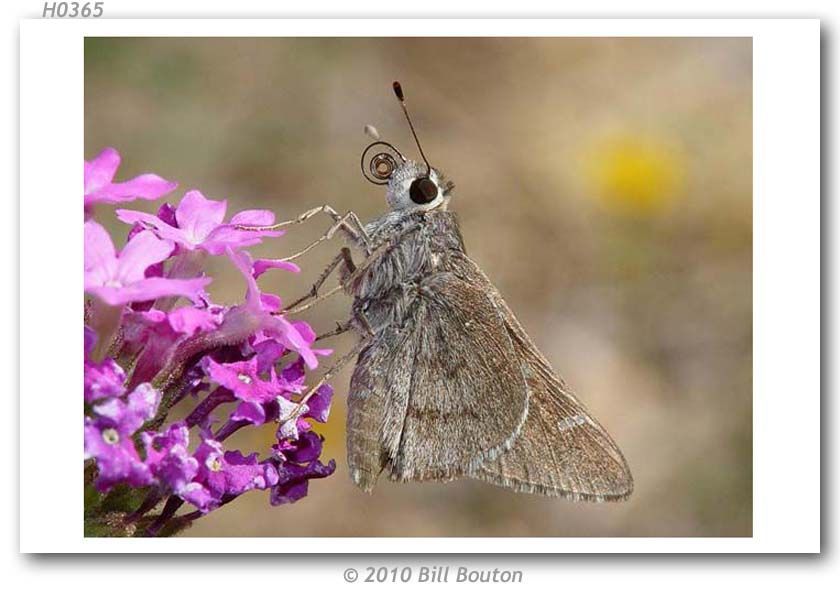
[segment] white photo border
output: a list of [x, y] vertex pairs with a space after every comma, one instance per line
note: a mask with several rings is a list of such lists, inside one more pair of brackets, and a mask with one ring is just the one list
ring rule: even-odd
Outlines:
[[[20, 551], [35, 553], [398, 553], [709, 553], [820, 552], [820, 21], [812, 19], [736, 20], [629, 19], [625, 20], [493, 19], [301, 19], [111, 20], [23, 20], [20, 27]], [[74, 199], [82, 188], [84, 36], [277, 37], [332, 36], [383, 37], [401, 36], [751, 37], [753, 41], [754, 124], [753, 178], [754, 335], [753, 536], [749, 538], [196, 538], [140, 539], [84, 538], [82, 527], [83, 500], [81, 471], [82, 431], [76, 394], [82, 389], [82, 331], [77, 303], [55, 301], [83, 297], [81, 203]], [[67, 387], [65, 396], [41, 393], [45, 364], [49, 364], [50, 379]]]

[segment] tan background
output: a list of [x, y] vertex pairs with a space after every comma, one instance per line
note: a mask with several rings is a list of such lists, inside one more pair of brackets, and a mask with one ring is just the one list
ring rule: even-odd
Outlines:
[[[267, 206], [286, 219], [322, 202], [371, 220], [385, 209], [382, 189], [368, 184], [358, 171], [364, 124], [372, 123], [407, 155], [417, 156], [389, 84], [399, 77], [428, 156], [458, 184], [452, 207], [459, 213], [468, 250], [491, 277], [550, 360], [623, 448], [636, 478], [636, 492], [626, 504], [591, 505], [520, 495], [475, 482], [401, 485], [383, 481], [370, 497], [349, 482], [344, 455], [345, 401], [349, 370], [339, 378], [331, 423], [318, 429], [328, 438], [324, 456], [339, 461], [335, 475], [312, 483], [309, 497], [293, 506], [269, 507], [267, 495], [255, 491], [197, 522], [187, 535], [206, 536], [419, 536], [750, 536], [752, 505], [751, 403], [752, 389], [752, 56], [750, 39], [478, 39], [88, 39], [86, 43], [85, 156], [91, 158], [105, 145], [116, 146], [124, 157], [118, 180], [148, 170], [182, 182], [172, 201], [193, 187], [216, 199], [228, 198], [232, 210]], [[338, 242], [301, 260], [303, 274], [271, 273], [261, 280], [264, 288], [292, 300], [305, 290], [338, 246]], [[328, 226], [317, 219], [257, 248], [258, 256], [277, 257], [292, 253]], [[209, 263], [216, 299], [236, 303], [244, 292], [242, 281], [222, 259]], [[336, 296], [305, 316], [321, 332], [347, 315], [348, 299]], [[274, 435], [270, 427], [232, 437], [231, 444], [265, 451]], [[121, 237], [127, 230], [100, 211], [97, 216]], [[337, 339], [334, 346], [341, 354], [353, 339]]]

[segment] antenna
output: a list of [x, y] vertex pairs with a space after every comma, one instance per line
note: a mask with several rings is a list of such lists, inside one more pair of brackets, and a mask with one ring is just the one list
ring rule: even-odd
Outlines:
[[431, 170], [430, 164], [423, 151], [407, 109], [402, 88], [398, 81], [393, 81], [393, 89], [400, 103], [419, 151], [427, 167], [426, 177], [429, 177]]

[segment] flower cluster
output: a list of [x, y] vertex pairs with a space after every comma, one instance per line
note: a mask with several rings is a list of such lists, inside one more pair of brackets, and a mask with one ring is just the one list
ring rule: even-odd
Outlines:
[[[329, 350], [314, 347], [316, 335], [308, 324], [283, 317], [280, 297], [261, 291], [256, 280], [270, 268], [299, 273], [296, 264], [272, 259], [253, 259], [245, 248], [260, 244], [263, 238], [281, 235], [281, 230], [243, 230], [237, 225], [270, 226], [276, 221], [269, 210], [242, 211], [226, 220], [227, 202], [208, 199], [195, 189], [186, 193], [176, 207], [166, 202], [154, 214], [118, 208], [116, 218], [131, 226], [126, 243], [118, 251], [106, 229], [94, 219], [94, 205], [158, 199], [173, 191], [177, 185], [149, 173], [119, 184], [112, 182], [121, 157], [114, 149], [107, 149], [85, 165], [84, 282], [85, 298], [84, 425], [85, 458], [93, 469], [92, 486], [102, 495], [120, 484], [143, 491], [145, 498], [126, 519], [151, 523], [145, 533], [156, 535], [185, 503], [193, 510], [180, 518], [195, 519], [251, 490], [269, 490], [271, 504], [293, 503], [307, 494], [309, 480], [328, 476], [335, 470], [334, 460], [325, 465], [320, 459], [323, 438], [312, 430], [312, 422], [327, 421], [333, 391], [326, 383], [313, 391], [306, 385], [306, 375]], [[211, 280], [203, 274], [205, 262], [212, 256], [228, 261], [243, 277], [246, 291], [242, 302], [232, 306], [213, 304], [206, 289]], [[276, 425], [276, 443], [261, 457], [225, 447], [229, 437], [242, 427]], [[166, 420], [170, 410], [180, 402], [189, 403], [182, 420]], [[152, 515], [153, 508], [166, 501], [161, 513]]]

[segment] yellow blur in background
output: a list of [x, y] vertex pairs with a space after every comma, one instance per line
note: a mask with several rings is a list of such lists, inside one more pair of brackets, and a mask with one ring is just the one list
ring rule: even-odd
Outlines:
[[[338, 378], [331, 422], [315, 428], [327, 438], [323, 457], [339, 463], [335, 475], [311, 483], [309, 496], [297, 504], [271, 508], [266, 494], [254, 491], [200, 520], [185, 534], [195, 536], [750, 536], [752, 516], [752, 54], [750, 39], [446, 38], [380, 39], [87, 39], [85, 50], [85, 155], [88, 159], [110, 144], [123, 155], [120, 177], [151, 171], [182, 184], [169, 201], [196, 187], [212, 199], [229, 199], [230, 211], [268, 207], [284, 220], [324, 202], [369, 221], [386, 210], [382, 189], [366, 183], [358, 168], [367, 122], [410, 157], [418, 157], [389, 84], [400, 79], [426, 154], [457, 184], [451, 208], [459, 214], [468, 251], [486, 271], [555, 368], [621, 446], [635, 475], [636, 491], [627, 503], [592, 505], [518, 494], [476, 482], [396, 484], [383, 479], [370, 497], [354, 487], [348, 478], [344, 453], [344, 424], [350, 368]], [[301, 275], [273, 271], [260, 279], [263, 288], [291, 300], [304, 293], [342, 243], [338, 240], [303, 257]], [[300, 249], [330, 225], [316, 219], [254, 249], [259, 257], [281, 257]], [[223, 259], [210, 260], [211, 292], [219, 302], [239, 302], [244, 294], [244, 282]], [[303, 315], [320, 332], [347, 316], [349, 299], [335, 296]], [[229, 444], [264, 453], [273, 439], [272, 427], [237, 432]], [[119, 240], [128, 232], [100, 206], [97, 216]], [[335, 338], [336, 357], [350, 349], [354, 340]], [[156, 205], [137, 201], [132, 208], [151, 211]]]
[[587, 158], [588, 175], [594, 197], [603, 201], [608, 208], [632, 214], [636, 213], [644, 216], [663, 210], [672, 204], [682, 191], [683, 169], [681, 158], [676, 150], [668, 147], [667, 141], [647, 137], [643, 134], [630, 132], [611, 136], [599, 141]]

